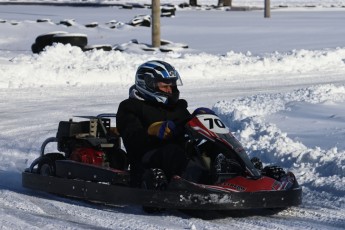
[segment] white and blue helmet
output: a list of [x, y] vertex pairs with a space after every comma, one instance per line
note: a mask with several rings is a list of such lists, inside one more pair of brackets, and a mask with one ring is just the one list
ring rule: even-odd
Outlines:
[[[174, 67], [163, 61], [153, 60], [145, 63], [139, 66], [136, 73], [135, 81], [136, 89], [138, 90], [145, 100], [149, 100], [171, 105], [176, 103], [179, 98], [179, 91], [176, 87], [182, 85], [182, 82], [179, 74]], [[157, 85], [158, 82], [163, 82], [172, 85], [172, 93], [167, 93], [160, 90]]]

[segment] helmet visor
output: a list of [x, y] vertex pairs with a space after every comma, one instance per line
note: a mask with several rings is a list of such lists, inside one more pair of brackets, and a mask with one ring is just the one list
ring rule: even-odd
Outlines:
[[175, 78], [165, 78], [155, 79], [154, 85], [157, 89], [157, 86], [162, 84], [166, 85], [175, 86], [181, 86], [183, 85], [181, 79], [182, 78], [177, 77]]

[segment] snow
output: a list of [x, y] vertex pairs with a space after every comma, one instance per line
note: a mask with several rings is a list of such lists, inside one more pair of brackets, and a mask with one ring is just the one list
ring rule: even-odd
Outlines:
[[[0, 229], [237, 229], [345, 229], [345, 86], [344, 1], [291, 0], [279, 1], [271, 0], [272, 6], [285, 5], [290, 7], [272, 9], [271, 19], [264, 19], [262, 10], [246, 11], [211, 10], [178, 8], [174, 18], [162, 18], [162, 39], [172, 41], [176, 47], [175, 52], [143, 51], [141, 47], [149, 47], [151, 32], [149, 27], [132, 27], [125, 24], [138, 15], [151, 13], [146, 9], [125, 10], [118, 7], [77, 7], [14, 5], [0, 5], [0, 115]], [[268, 215], [259, 211], [245, 212], [200, 213], [188, 214], [173, 210], [153, 215], [146, 214], [137, 206], [107, 206], [60, 197], [23, 188], [21, 184], [21, 173], [39, 155], [41, 143], [48, 137], [55, 136], [58, 122], [79, 115], [95, 115], [101, 113], [116, 112], [118, 104], [128, 96], [128, 89], [133, 83], [136, 68], [142, 63], [154, 59], [164, 60], [174, 65], [181, 75], [184, 85], [180, 87], [181, 96], [188, 100], [191, 113], [197, 107], [211, 107], [217, 112], [244, 146], [250, 157], [258, 156], [266, 164], [278, 164], [286, 169], [294, 172], [303, 188], [303, 205]], [[32, 54], [30, 47], [37, 36], [55, 31], [63, 31], [77, 35], [87, 35], [89, 45], [109, 44], [114, 47], [126, 47], [126, 52], [96, 50], [84, 52], [79, 48], [68, 45], [56, 44], [40, 54]], [[234, 1], [234, 6], [261, 6], [263, 0]], [[59, 24], [60, 20], [71, 20], [74, 24], [69, 27]], [[99, 25], [94, 28], [87, 28], [83, 25], [92, 23]], [[37, 23], [36, 19], [50, 19], [43, 23]], [[318, 7], [302, 7], [311, 3]], [[165, 0], [176, 5], [181, 2]], [[189, 48], [181, 48], [181, 44], [187, 44]], [[56, 146], [47, 146], [53, 152]], [[109, 28], [117, 21], [116, 28]], [[137, 39], [139, 44], [134, 43], [131, 39]], [[197, 1], [208, 4], [212, 1]]]

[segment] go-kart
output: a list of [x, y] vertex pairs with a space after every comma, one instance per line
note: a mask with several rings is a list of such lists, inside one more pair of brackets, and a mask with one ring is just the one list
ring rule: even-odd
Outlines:
[[[60, 121], [56, 137], [49, 138], [42, 144], [40, 157], [33, 161], [30, 167], [22, 173], [22, 183], [24, 187], [70, 197], [117, 205], [140, 205], [151, 208], [203, 210], [225, 210], [271, 208], [283, 208], [300, 205], [302, 201], [302, 190], [292, 172], [285, 172], [280, 166], [263, 166], [262, 162], [257, 158], [250, 159], [242, 146], [218, 116], [213, 112], [196, 115], [186, 123], [186, 153], [191, 161], [195, 162], [203, 173], [203, 178], [198, 182], [193, 182], [180, 176], [175, 176], [161, 188], [135, 188], [130, 186], [130, 166], [127, 161], [126, 153], [121, 147], [121, 140], [120, 136], [112, 125], [111, 120], [116, 118], [116, 114], [101, 114], [97, 116], [86, 116], [76, 117], [82, 121]], [[45, 153], [47, 145], [52, 142], [57, 142], [57, 152]], [[156, 178], [164, 179], [164, 177], [157, 177], [157, 173], [165, 173], [160, 170], [152, 169], [152, 175]]]

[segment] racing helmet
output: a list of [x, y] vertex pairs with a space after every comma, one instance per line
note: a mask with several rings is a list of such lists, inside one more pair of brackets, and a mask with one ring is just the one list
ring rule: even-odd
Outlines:
[[[179, 98], [179, 91], [177, 86], [183, 85], [179, 74], [174, 67], [164, 61], [152, 60], [145, 63], [139, 66], [136, 73], [135, 82], [136, 88], [140, 93], [145, 100], [153, 101], [171, 105], [175, 104]], [[160, 82], [167, 84], [172, 88], [171, 92], [165, 92], [159, 89], [158, 84]]]

